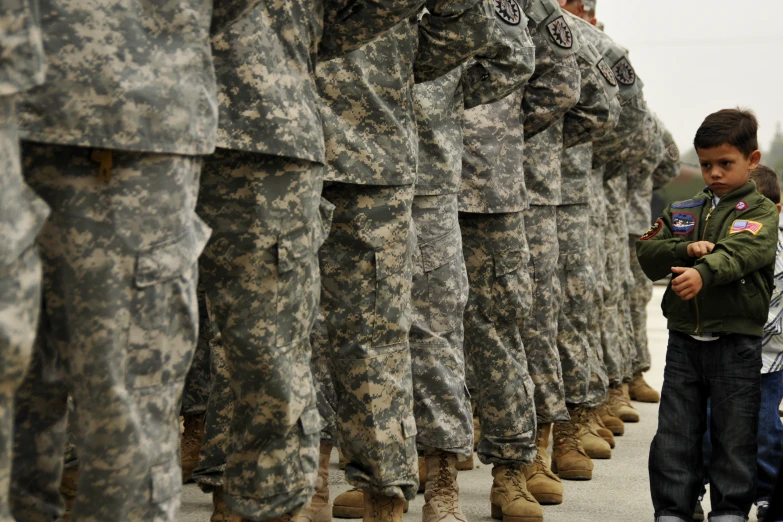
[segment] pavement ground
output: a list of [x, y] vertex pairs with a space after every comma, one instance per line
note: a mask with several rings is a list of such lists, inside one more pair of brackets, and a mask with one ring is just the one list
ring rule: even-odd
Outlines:
[[[653, 510], [649, 492], [647, 465], [649, 447], [657, 428], [657, 404], [633, 403], [641, 415], [641, 423], [625, 425], [625, 434], [617, 439], [617, 445], [610, 460], [596, 460], [592, 481], [564, 481], [564, 503], [558, 506], [544, 506], [545, 522], [632, 522], [653, 520]], [[473, 470], [460, 473], [458, 478], [462, 508], [469, 522], [491, 522], [489, 493], [492, 482], [491, 466], [482, 465], [476, 458], [477, 467]], [[660, 308], [664, 287], [656, 286], [654, 295], [648, 307], [648, 333], [652, 359], [652, 368], [645, 376], [647, 382], [657, 390], [661, 390], [668, 333]], [[212, 510], [211, 495], [204, 494], [192, 483], [183, 489], [181, 519], [185, 522], [208, 522]], [[337, 466], [337, 451], [333, 452], [330, 470], [330, 490], [332, 498], [350, 488]], [[422, 493], [411, 502], [408, 513], [404, 515], [404, 522], [420, 522], [424, 499]], [[709, 514], [709, 497], [703, 503], [704, 511]], [[755, 508], [751, 509], [750, 521], [755, 522]]]

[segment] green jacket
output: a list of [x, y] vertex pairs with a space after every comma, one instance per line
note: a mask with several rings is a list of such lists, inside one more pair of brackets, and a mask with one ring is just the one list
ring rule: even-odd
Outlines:
[[[642, 269], [651, 280], [659, 280], [671, 273], [671, 266], [692, 267], [699, 271], [704, 285], [698, 295], [690, 301], [684, 301], [672, 290], [670, 282], [662, 302], [663, 313], [668, 320], [668, 329], [690, 334], [744, 334], [762, 337], [767, 318], [773, 282], [777, 240], [778, 214], [775, 205], [756, 190], [755, 182], [751, 181], [741, 188], [722, 197], [718, 205], [713, 207], [713, 194], [707, 189], [692, 199], [670, 205], [649, 231], [643, 235], [637, 243], [637, 253]], [[697, 241], [710, 241], [716, 245], [711, 254], [698, 259], [687, 255], [687, 244]]]

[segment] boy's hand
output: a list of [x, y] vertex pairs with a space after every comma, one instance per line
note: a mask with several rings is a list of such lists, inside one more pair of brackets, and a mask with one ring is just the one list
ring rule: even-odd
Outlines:
[[700, 274], [695, 268], [677, 267], [672, 267], [672, 273], [678, 275], [672, 282], [672, 288], [678, 296], [684, 300], [691, 300], [699, 293], [703, 286], [703, 282]]
[[699, 241], [697, 242], [689, 243], [687, 247], [687, 254], [691, 257], [700, 258], [711, 253], [715, 247], [714, 243], [707, 241]]

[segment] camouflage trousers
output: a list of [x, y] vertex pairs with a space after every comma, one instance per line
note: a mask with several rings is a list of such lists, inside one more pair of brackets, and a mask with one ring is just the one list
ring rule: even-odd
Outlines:
[[501, 214], [459, 213], [459, 222], [462, 233], [463, 249], [470, 287], [464, 316], [465, 338], [465, 352], [475, 371], [478, 389], [477, 408], [482, 429], [477, 451], [481, 461], [487, 464], [531, 463], [536, 455], [536, 422], [533, 398], [534, 388], [519, 326], [530, 312], [532, 287], [527, 268], [530, 256], [525, 233], [525, 220], [522, 212]]
[[56, 520], [63, 508], [59, 493], [68, 395], [72, 395], [75, 403], [75, 440], [80, 460], [80, 476], [73, 518], [82, 521], [131, 520], [177, 521], [181, 486], [178, 413], [185, 376], [190, 365], [197, 335], [196, 262], [211, 232], [194, 213], [201, 159], [187, 156], [113, 151], [25, 143], [23, 149], [24, 175], [28, 183], [53, 209], [39, 236], [44, 278], [44, 301], [32, 365], [17, 395], [15, 444], [11, 496], [15, 519], [35, 522]]
[[589, 353], [590, 375], [588, 390], [587, 405], [601, 404], [606, 400], [608, 391], [609, 381], [604, 357], [601, 330], [603, 303], [605, 288], [607, 284], [605, 276], [606, 255], [604, 246], [603, 227], [606, 219], [591, 217], [587, 235], [589, 260], [596, 282], [592, 297], [588, 302], [586, 320], [586, 328], [589, 344]]
[[180, 414], [185, 415], [203, 413], [206, 409], [210, 394], [211, 383], [210, 364], [210, 353], [209, 342], [215, 335], [213, 323], [209, 320], [205, 294], [201, 283], [197, 288], [197, 297], [199, 313], [199, 336], [192, 363], [187, 375], [183, 392]]
[[410, 333], [415, 417], [417, 426], [417, 445], [420, 452], [426, 454], [434, 448], [469, 457], [473, 450], [473, 429], [471, 405], [465, 382], [464, 342], [463, 314], [468, 296], [468, 283], [458, 217], [458, 194], [436, 196], [415, 196], [412, 211], [417, 243], [413, 256], [413, 277], [412, 292], [413, 318]]
[[562, 366], [566, 402], [570, 405], [583, 405], [596, 408], [601, 403], [589, 403], [589, 385], [591, 373], [590, 353], [591, 349], [588, 331], [588, 310], [593, 304], [596, 282], [590, 261], [588, 242], [588, 231], [590, 224], [589, 205], [566, 205], [557, 207], [557, 231], [559, 246], [558, 267], [559, 291], [554, 303], [559, 305], [557, 325], [557, 346]]
[[528, 268], [533, 288], [533, 313], [526, 317], [523, 324], [522, 334], [527, 356], [530, 375], [535, 385], [535, 403], [537, 423], [563, 422], [570, 420], [566, 406], [562, 370], [557, 344], [558, 313], [557, 296], [560, 292], [558, 270], [559, 246], [557, 224], [557, 206], [532, 206], [524, 212], [527, 242], [530, 250], [530, 260]]
[[338, 399], [331, 373], [330, 364], [330, 347], [329, 336], [322, 312], [317, 318], [311, 333], [312, 356], [311, 361], [311, 369], [316, 386], [318, 411], [322, 421], [321, 440], [339, 447], [337, 432], [337, 415], [335, 410]]
[[323, 198], [335, 206], [331, 231], [319, 254], [322, 279], [322, 307], [328, 340], [329, 371], [337, 401], [334, 405], [338, 444], [348, 461], [345, 479], [354, 486], [387, 496], [412, 499], [417, 491], [416, 426], [414, 417], [410, 350], [408, 340], [411, 318], [412, 253], [415, 241], [412, 218], [413, 186], [374, 186], [332, 182], [324, 184]]
[[200, 272], [214, 322], [219, 331], [234, 405], [228, 425], [224, 411], [209, 410], [223, 404], [209, 397], [207, 437], [223, 436], [228, 432], [223, 483], [225, 501], [233, 513], [255, 521], [276, 518], [301, 508], [312, 494], [316, 479], [320, 423], [309, 365], [311, 353], [309, 335], [319, 299], [318, 247], [324, 238], [319, 209], [323, 167], [308, 161], [219, 148], [215, 154], [205, 159], [197, 211], [214, 231], [200, 261]]
[[636, 244], [638, 236], [629, 236], [628, 242], [629, 250], [629, 260], [634, 279], [634, 283], [631, 293], [630, 299], [634, 336], [634, 352], [632, 372], [634, 374], [645, 372], [651, 368], [651, 357], [648, 344], [647, 331], [647, 306], [652, 298], [653, 290], [653, 283], [646, 276], [642, 270], [636, 255]]
[[0, 249], [0, 521], [11, 521], [8, 497], [11, 476], [14, 427], [14, 398], [16, 390], [21, 384], [29, 364], [38, 321], [42, 280], [41, 263], [35, 244], [35, 239], [48, 213], [48, 208], [23, 181], [20, 163], [19, 139], [13, 118], [12, 98], [0, 96], [0, 188], [0, 235], [2, 242]]

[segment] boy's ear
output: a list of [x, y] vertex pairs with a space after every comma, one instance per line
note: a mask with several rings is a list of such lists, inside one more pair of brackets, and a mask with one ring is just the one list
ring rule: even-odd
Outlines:
[[775, 205], [777, 206], [776, 207], [779, 215], [781, 212], [782, 209], [783, 211], [783, 205], [779, 203]]
[[749, 161], [750, 165], [749, 166], [751, 171], [756, 169], [760, 165], [762, 155], [761, 151], [757, 150], [752, 152], [749, 157]]

